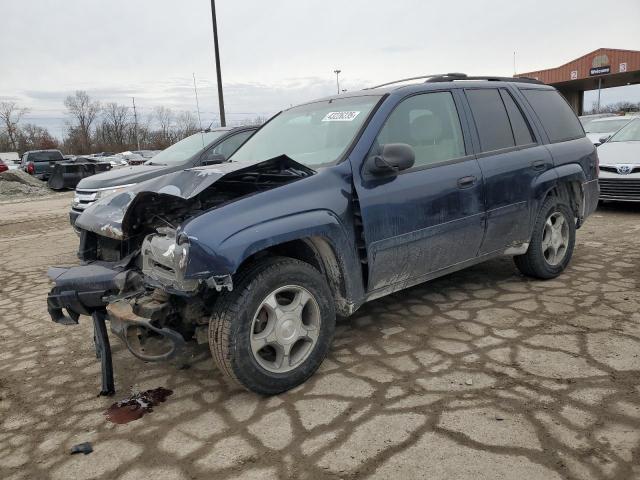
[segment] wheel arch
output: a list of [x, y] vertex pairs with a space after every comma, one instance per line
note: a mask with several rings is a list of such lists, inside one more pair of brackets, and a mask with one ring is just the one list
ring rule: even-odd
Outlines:
[[583, 186], [587, 179], [583, 169], [579, 164], [565, 164], [547, 171], [536, 179], [533, 190], [536, 202], [535, 207], [531, 217], [533, 222], [538, 211], [550, 196], [555, 196], [566, 201], [573, 212], [577, 220], [577, 227], [581, 226], [584, 199]]

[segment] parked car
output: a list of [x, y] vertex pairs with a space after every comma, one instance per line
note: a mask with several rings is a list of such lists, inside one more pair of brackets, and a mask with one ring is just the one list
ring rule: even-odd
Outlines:
[[595, 120], [602, 118], [611, 117], [617, 115], [614, 113], [601, 113], [597, 114], [592, 114], [580, 116], [578, 117], [582, 125], [585, 130], [586, 133], [587, 130], [589, 125]]
[[[88, 206], [98, 199], [123, 190], [140, 182], [161, 176], [173, 172], [196, 166], [219, 163], [226, 160], [242, 143], [254, 133], [257, 127], [249, 126], [247, 127], [233, 127], [217, 128], [192, 135], [167, 148], [142, 165], [125, 167], [91, 176], [80, 181], [77, 186], [70, 213], [70, 221], [73, 226], [77, 218], [84, 210]], [[107, 160], [114, 157], [102, 157]]]
[[0, 152], [0, 160], [6, 165], [9, 170], [14, 170], [19, 168], [21, 159], [17, 152]]
[[588, 138], [597, 146], [598, 146], [607, 141], [608, 138], [634, 118], [634, 116], [612, 116], [594, 120], [585, 127], [585, 132]]
[[50, 149], [48, 150], [40, 150], [28, 151], [23, 154], [20, 168], [41, 180], [47, 180], [51, 174], [56, 163], [66, 161], [60, 150]]
[[126, 159], [129, 165], [135, 165], [142, 164], [146, 161], [154, 157], [154, 156], [161, 151], [153, 150], [138, 150], [129, 152], [138, 156], [136, 157], [132, 156]]
[[605, 143], [598, 147], [598, 152], [600, 160], [600, 171], [599, 176], [600, 190], [600, 199], [605, 200], [627, 201], [640, 202], [640, 118], [636, 117], [616, 133]]
[[4, 172], [9, 170], [9, 168], [7, 164], [2, 160], [0, 160], [0, 173]]
[[[577, 230], [598, 205], [597, 154], [569, 105], [555, 89], [533, 80], [451, 75], [428, 78], [425, 83], [368, 89], [322, 99], [285, 110], [265, 124], [224, 164], [179, 170], [94, 202], [75, 222], [81, 233], [79, 255], [86, 265], [50, 271], [55, 284], [47, 300], [54, 321], [74, 323], [78, 313], [93, 314], [102, 359], [107, 360], [104, 320], [110, 318], [112, 332], [122, 339], [134, 355], [149, 361], [164, 360], [178, 354], [189, 338], [208, 342], [215, 362], [226, 377], [259, 394], [278, 394], [303, 382], [315, 372], [329, 351], [337, 315], [348, 316], [368, 301], [496, 257], [513, 256], [522, 274], [546, 280], [560, 275], [571, 259]], [[114, 390], [109, 381], [110, 364], [103, 363], [103, 392]]]

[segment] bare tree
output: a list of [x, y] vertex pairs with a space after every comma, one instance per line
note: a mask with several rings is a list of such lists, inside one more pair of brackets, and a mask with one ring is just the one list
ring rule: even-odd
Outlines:
[[174, 121], [174, 114], [171, 109], [163, 106], [159, 106], [154, 109], [155, 119], [159, 126], [158, 137], [158, 144], [161, 148], [165, 148], [173, 143], [172, 133]]
[[47, 129], [33, 124], [27, 123], [22, 127], [18, 133], [17, 141], [18, 143], [18, 150], [22, 152], [32, 150], [59, 148], [59, 142], [51, 135]]
[[103, 128], [104, 132], [103, 133], [107, 138], [109, 143], [120, 148], [125, 146], [127, 130], [130, 122], [129, 107], [112, 102], [105, 105], [103, 112]]
[[28, 111], [28, 109], [17, 107], [16, 102], [0, 102], [0, 120], [3, 124], [2, 126], [5, 131], [11, 145], [14, 150], [18, 150], [19, 123], [21, 119]]
[[195, 116], [189, 111], [183, 111], [177, 116], [176, 123], [177, 136], [180, 138], [183, 138], [193, 134], [199, 131], [200, 129], [198, 122]]
[[92, 101], [85, 91], [76, 91], [75, 95], [66, 97], [64, 103], [69, 115], [74, 118], [77, 123], [77, 132], [80, 138], [80, 153], [90, 153], [91, 145], [91, 127], [100, 110], [100, 103], [97, 101]]

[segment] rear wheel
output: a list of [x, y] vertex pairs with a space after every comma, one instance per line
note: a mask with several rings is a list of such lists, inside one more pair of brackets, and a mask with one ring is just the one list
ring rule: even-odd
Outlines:
[[216, 303], [209, 327], [209, 341], [211, 352], [218, 367], [226, 376], [250, 390], [260, 394], [271, 395], [280, 393], [301, 384], [315, 372], [327, 355], [333, 336], [335, 325], [335, 312], [333, 299], [328, 286], [322, 274], [307, 263], [288, 258], [278, 257], [259, 261], [240, 275], [233, 291], [223, 293]]
[[537, 217], [527, 253], [514, 257], [515, 264], [523, 274], [542, 279], [549, 279], [557, 277], [566, 267], [571, 259], [575, 243], [575, 218], [569, 206], [563, 201], [555, 197], [549, 197], [544, 203]]

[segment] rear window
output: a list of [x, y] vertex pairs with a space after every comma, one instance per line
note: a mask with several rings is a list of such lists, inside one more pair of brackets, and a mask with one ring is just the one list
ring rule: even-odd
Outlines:
[[545, 90], [523, 89], [522, 92], [529, 102], [541, 121], [552, 143], [566, 141], [584, 136], [584, 132], [580, 123], [574, 112], [561, 95], [556, 90]]
[[50, 152], [37, 152], [29, 153], [28, 157], [28, 161], [37, 162], [46, 162], [50, 161], [65, 160], [61, 153], [56, 151]]

